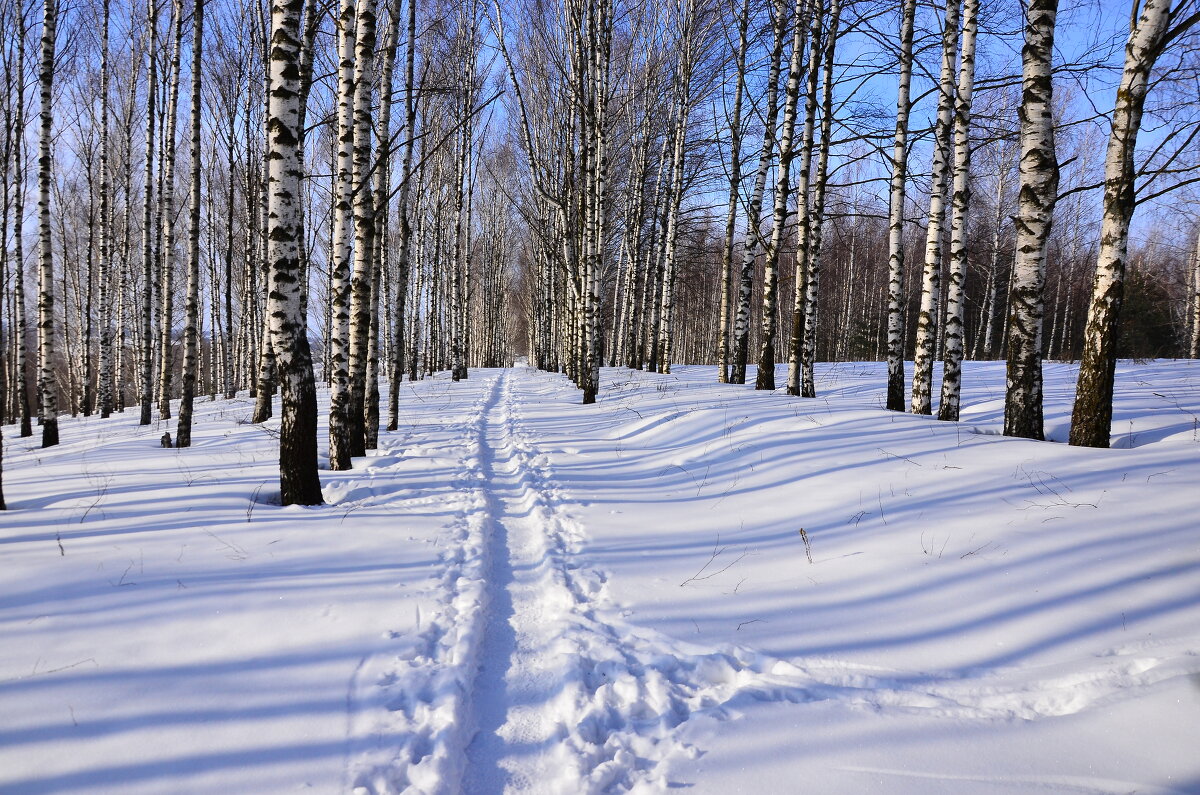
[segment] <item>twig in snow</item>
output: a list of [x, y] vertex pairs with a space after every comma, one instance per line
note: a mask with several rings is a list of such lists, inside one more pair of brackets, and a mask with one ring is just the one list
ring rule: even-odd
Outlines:
[[131, 582], [128, 583], [124, 580], [134, 565], [134, 561], [131, 559], [128, 566], [123, 573], [119, 581], [115, 583], [109, 580], [110, 584], [114, 587], [122, 587], [130, 585], [137, 585], [137, 583]]
[[43, 671], [38, 671], [37, 669], [41, 662], [41, 657], [35, 663], [33, 671], [27, 677], [18, 677], [18, 679], [31, 678], [35, 676], [51, 674], [75, 668], [91, 662], [94, 666], [99, 667], [94, 658], [89, 658], [67, 665], [56, 668]]
[[745, 621], [738, 624], [735, 631], [739, 631], [744, 626], [756, 623], [762, 623], [765, 621], [761, 619], [754, 619]]
[[892, 453], [882, 448], [876, 448], [881, 452], [890, 457], [905, 461], [916, 466], [922, 466], [922, 465], [908, 457]]
[[205, 530], [205, 532], [231, 551], [233, 555], [227, 557], [234, 560], [244, 560], [249, 557], [248, 553], [245, 549], [224, 540], [209, 530]]
[[716, 576], [726, 571], [741, 560], [748, 555], [748, 547], [744, 548], [742, 554], [719, 570], [707, 574], [703, 574], [714, 561], [729, 548], [727, 547], [720, 547], [720, 537], [718, 532], [713, 550], [708, 561], [693, 575], [680, 583], [680, 588], [691, 582], [696, 581], [705, 580]]
[[101, 485], [97, 486], [97, 491], [96, 498], [80, 517], [79, 524], [82, 524], [88, 516], [104, 498], [111, 483], [112, 479], [111, 475], [104, 478]]
[[251, 521], [253, 510], [264, 484], [260, 484], [254, 491], [251, 499], [249, 502], [246, 513], [247, 519], [247, 523]]
[[65, 550], [61, 540], [61, 536], [59, 531], [56, 531], [56, 539], [60, 552], [60, 556], [65, 556]]
[[804, 528], [799, 528], [799, 534], [804, 545], [806, 557], [810, 565], [814, 563], [811, 553], [811, 545], [807, 534]]
[[990, 541], [980, 546], [961, 555], [960, 556], [960, 560], [973, 555], [982, 551], [992, 546], [994, 542]]

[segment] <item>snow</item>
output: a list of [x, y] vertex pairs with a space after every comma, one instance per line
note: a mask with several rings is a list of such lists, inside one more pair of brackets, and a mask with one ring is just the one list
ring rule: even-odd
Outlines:
[[[816, 400], [714, 383], [713, 367], [679, 367], [671, 376], [605, 369], [598, 404], [584, 407], [565, 378], [521, 366], [402, 385], [402, 426], [349, 472], [322, 472], [326, 507], [278, 507], [276, 421], [250, 425], [251, 400], [198, 402], [192, 450], [160, 449], [165, 423], [139, 428], [132, 414], [62, 420], [62, 446], [46, 450], [4, 428], [4, 483], [10, 511], [0, 516], [0, 792], [325, 792], [382, 793], [783, 792], [1200, 792], [1200, 362], [1120, 363], [1111, 451], [1001, 437], [1004, 363], [966, 363], [961, 424], [882, 411], [883, 365], [870, 363], [820, 365]], [[1046, 364], [1046, 436], [1065, 440], [1076, 371], [1069, 364]]]

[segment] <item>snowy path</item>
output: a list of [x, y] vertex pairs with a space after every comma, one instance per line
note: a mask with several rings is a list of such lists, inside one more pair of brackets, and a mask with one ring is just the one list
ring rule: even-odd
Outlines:
[[528, 469], [518, 452], [513, 430], [511, 381], [507, 374], [497, 382], [486, 415], [484, 448], [481, 460], [490, 519], [488, 582], [489, 615], [480, 655], [482, 663], [471, 690], [477, 733], [468, 748], [463, 790], [469, 792], [500, 792], [507, 788], [529, 791], [535, 783], [552, 780], [556, 764], [550, 757], [561, 733], [549, 708], [569, 660], [566, 649], [555, 648], [564, 613], [546, 547], [548, 529], [537, 492], [531, 487]]
[[[722, 723], [759, 705], [824, 705], [857, 713], [907, 715], [916, 720], [984, 722], [1072, 715], [1125, 691], [1187, 676], [1193, 668], [1185, 659], [1159, 660], [1133, 647], [1063, 673], [1052, 666], [1008, 682], [1010, 672], [977, 670], [967, 679], [952, 671], [899, 669], [834, 658], [781, 659], [742, 644], [695, 645], [628, 622], [607, 594], [607, 575], [582, 563], [589, 535], [571, 514], [579, 507], [555, 477], [553, 447], [524, 419], [525, 413], [546, 403], [547, 378], [520, 368], [476, 375], [470, 421], [460, 422], [462, 461], [455, 523], [442, 577], [442, 609], [425, 630], [424, 650], [392, 664], [377, 680], [392, 723], [378, 736], [400, 738], [390, 749], [384, 743], [370, 775], [355, 774], [358, 793], [597, 793], [658, 792], [686, 784]], [[372, 699], [366, 697], [360, 706], [367, 716]]]
[[[269, 499], [276, 472], [273, 427], [249, 424], [250, 400], [205, 403], [194, 450], [158, 449], [159, 427], [139, 428], [127, 417], [65, 421], [63, 450], [49, 452], [5, 433], [5, 481], [12, 509], [0, 517], [0, 545], [11, 562], [0, 589], [0, 793], [345, 792], [353, 795], [546, 793], [779, 792], [800, 781], [811, 791], [911, 793], [1058, 789], [1087, 792], [1200, 792], [1194, 713], [1200, 698], [1200, 611], [1194, 594], [1200, 554], [1195, 532], [1200, 369], [1189, 362], [1127, 368], [1114, 451], [1092, 451], [998, 437], [1003, 364], [975, 367], [962, 424], [879, 411], [882, 365], [826, 365], [816, 402], [714, 384], [707, 368], [682, 368], [671, 376], [608, 370], [600, 402], [584, 407], [566, 378], [525, 368], [474, 371], [463, 383], [439, 377], [402, 385], [403, 428], [347, 471], [322, 473], [326, 506], [281, 508]], [[1072, 370], [1051, 367], [1048, 435], [1065, 429]]]

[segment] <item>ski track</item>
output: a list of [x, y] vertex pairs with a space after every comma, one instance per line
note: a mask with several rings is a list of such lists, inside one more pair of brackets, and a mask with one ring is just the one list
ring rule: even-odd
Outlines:
[[[443, 557], [436, 614], [419, 624], [419, 636], [401, 653], [364, 659], [347, 696], [351, 733], [346, 787], [358, 795], [521, 792], [554, 793], [662, 792], [670, 786], [664, 762], [698, 758], [704, 751], [693, 744], [704, 731], [686, 731], [692, 717], [728, 720], [753, 703], [838, 701], [852, 708], [972, 720], [1030, 720], [1072, 714], [1170, 680], [1200, 673], [1200, 656], [1143, 642], [1108, 651], [1081, 666], [941, 672], [898, 671], [829, 659], [782, 660], [738, 645], [709, 650], [626, 622], [606, 594], [604, 573], [581, 566], [579, 553], [587, 534], [563, 506], [568, 501], [522, 420], [520, 382], [530, 383], [520, 369], [484, 376], [488, 384], [457, 429], [456, 447], [462, 458], [452, 500], [457, 510]], [[371, 486], [368, 498], [385, 499], [392, 491]]]

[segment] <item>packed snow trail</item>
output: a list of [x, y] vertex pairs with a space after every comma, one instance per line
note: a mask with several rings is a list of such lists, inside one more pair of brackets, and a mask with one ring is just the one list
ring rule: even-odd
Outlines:
[[468, 388], [479, 390], [469, 418], [459, 422], [462, 471], [457, 480], [456, 511], [440, 581], [442, 607], [421, 635], [423, 645], [398, 659], [366, 661], [360, 680], [375, 687], [358, 699], [359, 720], [386, 714], [375, 728], [376, 750], [356, 758], [351, 771], [357, 795], [392, 793], [597, 793], [660, 792], [679, 784], [672, 772], [694, 768], [718, 725], [756, 703], [834, 703], [874, 713], [922, 715], [934, 720], [1028, 720], [1074, 714], [1129, 688], [1153, 686], [1193, 672], [1186, 660], [1155, 659], [1136, 653], [1114, 655], [1065, 676], [1050, 666], [1030, 680], [1001, 683], [983, 670], [966, 679], [953, 672], [901, 670], [829, 658], [781, 659], [741, 645], [700, 646], [628, 623], [607, 595], [606, 575], [581, 563], [585, 532], [564, 506], [570, 504], [523, 419], [521, 405], [539, 405], [556, 378], [521, 369], [479, 373]]
[[[883, 364], [821, 365], [821, 398], [808, 402], [712, 382], [712, 368], [680, 368], [670, 376], [613, 369], [598, 404], [584, 407], [564, 377], [523, 368], [479, 371], [458, 384], [443, 376], [401, 386], [405, 426], [347, 471], [322, 473], [325, 507], [274, 505], [278, 421], [253, 426], [249, 399], [200, 404], [194, 448], [168, 450], [129, 417], [64, 419], [61, 450], [5, 433], [5, 479], [14, 496], [0, 521], [0, 543], [10, 564], [0, 586], [0, 793], [345, 792], [366, 795], [486, 793], [773, 792], [796, 780], [812, 791], [912, 793], [1057, 789], [1088, 792], [1200, 792], [1194, 718], [1200, 692], [1200, 615], [1194, 588], [1200, 560], [1195, 531], [1200, 368], [1184, 362], [1123, 366], [1113, 451], [1000, 438], [1004, 363], [972, 365], [962, 424], [882, 411]], [[1048, 365], [1047, 436], [1065, 437], [1075, 373], [1068, 365]]]
[[512, 387], [507, 373], [497, 384], [487, 410], [482, 465], [490, 521], [488, 583], [489, 614], [480, 656], [481, 665], [471, 690], [477, 733], [467, 749], [467, 767], [462, 788], [468, 792], [499, 792], [509, 789], [529, 791], [536, 782], [551, 782], [562, 761], [551, 758], [561, 734], [552, 713], [546, 708], [554, 702], [557, 685], [566, 678], [569, 649], [558, 647], [564, 628], [564, 610], [571, 607], [554, 575], [546, 544], [546, 516], [516, 450], [512, 429]]
[[622, 630], [602, 621], [604, 576], [575, 563], [583, 533], [558, 504], [557, 490], [538, 466], [538, 457], [521, 429], [513, 381], [523, 377], [510, 370], [488, 378], [462, 443], [472, 448], [465, 458], [460, 511], [444, 563], [442, 607], [421, 635], [421, 642], [397, 659], [365, 661], [357, 678], [365, 684], [350, 710], [372, 726], [351, 733], [375, 735], [373, 749], [353, 756], [350, 772], [355, 793], [545, 792], [550, 793], [658, 791], [667, 785], [657, 767], [669, 757], [694, 755], [695, 750], [672, 735], [692, 710], [720, 706], [710, 687], [726, 691], [737, 662], [722, 654], [688, 660], [625, 642]]

